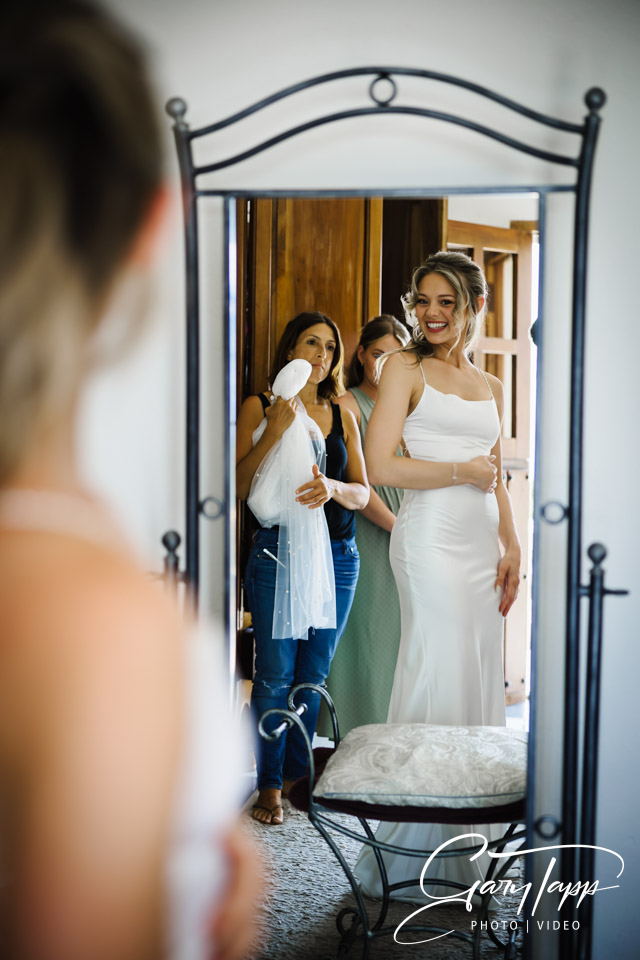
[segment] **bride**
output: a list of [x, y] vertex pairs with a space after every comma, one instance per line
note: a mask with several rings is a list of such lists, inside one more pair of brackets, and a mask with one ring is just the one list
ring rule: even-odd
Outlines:
[[[516, 598], [519, 580], [520, 550], [509, 495], [502, 481], [500, 430], [505, 402], [501, 382], [475, 367], [467, 357], [482, 324], [488, 289], [482, 270], [461, 252], [439, 252], [429, 257], [413, 274], [410, 292], [402, 299], [413, 334], [410, 344], [390, 355], [383, 366], [378, 397], [368, 428], [365, 452], [370, 481], [407, 490], [391, 536], [390, 555], [401, 604], [401, 638], [388, 715], [388, 723], [418, 722], [448, 725], [505, 725], [505, 706], [502, 656], [503, 620]], [[379, 840], [406, 848], [433, 849], [450, 837], [469, 832], [473, 827], [385, 823], [376, 834]], [[460, 858], [437, 859], [428, 877], [470, 883], [478, 878], [478, 866]], [[383, 854], [391, 884], [417, 876], [423, 864], [417, 858]], [[365, 849], [355, 869], [365, 893], [379, 897], [381, 890], [373, 850]], [[411, 458], [398, 458], [395, 453], [402, 438]], [[440, 888], [435, 893], [446, 896], [452, 889]]]
[[[145, 577], [110, 512], [86, 487], [78, 463], [77, 423], [81, 394], [96, 361], [130, 339], [142, 319], [144, 298], [164, 220], [167, 194], [162, 180], [161, 135], [144, 59], [134, 39], [106, 13], [85, 0], [51, 0], [37, 5], [9, 0], [0, 6], [0, 62], [2, 66], [0, 181], [3, 204], [0, 234], [0, 954], [4, 957], [109, 960], [240, 959], [250, 946], [257, 891], [256, 852], [244, 837], [235, 809], [241, 798], [240, 749], [225, 702], [225, 673], [215, 662], [223, 631], [204, 637], [184, 625], [176, 605]], [[112, 425], [131, 413], [121, 406], [111, 411]], [[137, 462], [121, 464], [126, 478], [136, 469]]]

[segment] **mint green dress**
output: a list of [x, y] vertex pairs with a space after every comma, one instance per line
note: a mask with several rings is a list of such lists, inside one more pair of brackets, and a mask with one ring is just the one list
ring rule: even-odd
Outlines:
[[[341, 738], [353, 727], [365, 724], [386, 722], [400, 639], [400, 608], [395, 580], [389, 561], [389, 533], [356, 512], [356, 540], [360, 557], [360, 573], [353, 603], [347, 624], [332, 662], [327, 687], [336, 705]], [[363, 444], [374, 401], [357, 386], [350, 389], [360, 408], [360, 431]], [[372, 487], [396, 516], [405, 491], [385, 486]], [[323, 708], [317, 733], [332, 737], [332, 730], [327, 711]]]

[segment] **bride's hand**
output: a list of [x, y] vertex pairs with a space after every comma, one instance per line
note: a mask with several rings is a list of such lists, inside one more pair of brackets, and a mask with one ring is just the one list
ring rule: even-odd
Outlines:
[[333, 495], [335, 487], [332, 480], [321, 474], [315, 463], [312, 468], [314, 479], [296, 490], [296, 501], [311, 508], [316, 508], [324, 505]]
[[507, 550], [499, 562], [496, 580], [494, 586], [494, 590], [500, 589], [501, 595], [499, 610], [505, 618], [517, 596], [520, 579], [519, 575], [520, 561], [520, 552], [515, 550]]
[[496, 458], [494, 454], [489, 456], [479, 456], [466, 463], [458, 465], [458, 469], [462, 468], [462, 481], [474, 486], [480, 490], [487, 493], [494, 493], [497, 481], [497, 469], [494, 462]]

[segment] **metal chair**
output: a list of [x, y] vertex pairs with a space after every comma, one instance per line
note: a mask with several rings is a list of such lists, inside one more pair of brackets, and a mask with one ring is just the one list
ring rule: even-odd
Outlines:
[[[486, 848], [502, 856], [492, 859], [483, 882], [501, 883], [518, 855], [517, 848], [505, 853], [505, 847], [525, 839], [526, 831], [520, 826], [525, 820], [525, 793], [514, 802], [493, 806], [431, 807], [408, 805], [392, 805], [317, 796], [318, 783], [329, 761], [342, 749], [338, 722], [334, 705], [326, 688], [305, 682], [292, 689], [288, 699], [289, 710], [279, 709], [269, 710], [260, 719], [259, 732], [266, 739], [277, 739], [294, 726], [299, 729], [306, 745], [309, 760], [308, 773], [294, 784], [289, 793], [289, 800], [296, 809], [306, 812], [310, 821], [327, 842], [348, 878], [358, 908], [347, 907], [337, 915], [336, 924], [340, 936], [336, 957], [343, 958], [360, 939], [363, 960], [367, 960], [374, 939], [394, 934], [397, 926], [385, 925], [391, 894], [406, 888], [431, 884], [466, 891], [465, 884], [445, 879], [423, 880], [419, 877], [390, 885], [381, 852], [399, 853], [424, 862], [434, 851], [401, 848], [377, 841], [369, 821], [452, 824], [509, 824], [501, 838], [486, 842]], [[380, 874], [383, 894], [377, 916], [372, 919], [357, 881], [333, 833], [341, 834], [360, 841], [373, 849]], [[334, 748], [313, 748], [301, 718], [306, 709], [306, 704], [295, 705], [296, 694], [303, 689], [315, 690], [325, 701], [330, 711], [334, 734]], [[492, 895], [490, 890], [480, 895], [476, 925], [473, 934], [455, 930], [450, 935], [470, 944], [474, 960], [480, 957], [480, 946], [483, 926], [505, 960], [517, 957], [516, 935], [519, 919], [510, 924], [508, 939], [501, 940], [486, 919]], [[424, 923], [403, 924], [403, 931], [438, 935], [450, 932], [445, 928]], [[468, 857], [484, 848], [484, 843], [468, 847], [447, 849], [438, 853], [439, 857]], [[353, 816], [360, 824], [362, 832], [349, 828], [330, 815], [335, 813]], [[267, 718], [282, 720], [270, 733], [263, 726]]]

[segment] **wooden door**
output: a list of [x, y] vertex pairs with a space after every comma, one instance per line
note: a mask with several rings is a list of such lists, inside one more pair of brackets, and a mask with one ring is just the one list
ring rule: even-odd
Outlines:
[[[340, 330], [347, 360], [357, 345], [362, 325], [380, 312], [382, 244], [382, 198], [257, 198], [239, 202], [237, 209], [238, 300], [237, 345], [237, 399], [238, 409], [246, 397], [266, 390], [277, 343], [289, 320], [304, 311], [320, 311], [334, 320]], [[241, 574], [248, 554], [253, 520], [249, 511], [242, 506], [239, 510], [237, 553]], [[239, 578], [238, 610], [242, 609], [241, 579]]]
[[239, 243], [239, 265], [238, 371], [239, 401], [266, 388], [276, 345], [288, 321], [302, 311], [321, 311], [334, 320], [340, 330], [348, 358], [356, 346], [362, 324], [380, 312], [382, 229], [382, 198], [259, 198], [241, 203], [238, 213], [238, 236], [242, 238], [242, 250]]
[[384, 200], [383, 206], [381, 311], [404, 321], [404, 312], [399, 298], [409, 289], [413, 272], [427, 257], [437, 251], [446, 249], [447, 213], [447, 198], [424, 199], [420, 198], [391, 198]]
[[498, 377], [504, 385], [505, 408], [502, 432], [503, 472], [513, 505], [517, 529], [522, 547], [522, 583], [519, 595], [505, 622], [504, 653], [506, 698], [508, 703], [520, 702], [526, 695], [530, 625], [530, 525], [532, 488], [530, 482], [530, 449], [533, 414], [531, 402], [531, 345], [529, 330], [534, 319], [531, 315], [532, 269], [532, 234], [530, 230], [506, 229], [456, 221], [448, 221], [448, 248], [465, 250], [483, 269], [489, 285], [489, 300], [485, 328], [472, 357], [478, 367]]

